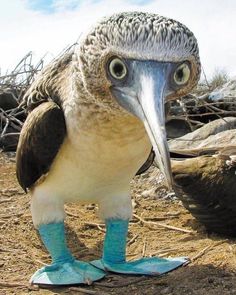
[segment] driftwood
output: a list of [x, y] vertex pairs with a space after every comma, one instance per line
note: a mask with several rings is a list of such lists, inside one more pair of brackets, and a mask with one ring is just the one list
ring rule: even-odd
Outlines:
[[222, 86], [212, 91], [210, 87], [203, 88], [200, 84], [194, 92], [176, 101], [169, 103], [167, 110], [167, 127], [169, 124], [170, 132], [170, 136], [168, 137], [172, 139], [180, 137], [205, 125], [205, 124], [218, 119], [231, 116], [236, 118], [236, 80], [230, 80]]
[[43, 68], [43, 58], [35, 65], [33, 64], [32, 59], [32, 52], [29, 52], [17, 65], [11, 72], [0, 76], [0, 147], [5, 151], [15, 151], [18, 141], [20, 131], [26, 117], [25, 112], [19, 105], [27, 89], [34, 79], [35, 75]]

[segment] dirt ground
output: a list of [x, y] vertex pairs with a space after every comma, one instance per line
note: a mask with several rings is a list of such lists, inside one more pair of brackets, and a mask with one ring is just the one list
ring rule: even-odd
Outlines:
[[[29, 285], [28, 281], [33, 272], [44, 265], [50, 263], [50, 259], [33, 227], [29, 209], [30, 197], [23, 192], [16, 181], [14, 166], [14, 155], [8, 155], [0, 153], [0, 286], [0, 294], [86, 294], [104, 295], [121, 294], [139, 295], [143, 294], [178, 295], [221, 295], [236, 294], [236, 249], [235, 240], [207, 234], [202, 226], [183, 208], [178, 200], [173, 198], [163, 189], [160, 175], [158, 175], [156, 168], [152, 168], [149, 172], [135, 179], [132, 185], [132, 192], [135, 217], [131, 220], [127, 253], [128, 259], [135, 259], [144, 256], [187, 256], [193, 259], [191, 263], [161, 277], [141, 277], [116, 275], [111, 273], [104, 279], [89, 286], [82, 286], [51, 288], [41, 288]], [[66, 205], [67, 217], [66, 221], [68, 244], [76, 258], [87, 261], [98, 258], [101, 254], [104, 228], [96, 214], [97, 207], [93, 205], [81, 206], [73, 204]], [[165, 226], [172, 226], [175, 228], [169, 228]]]

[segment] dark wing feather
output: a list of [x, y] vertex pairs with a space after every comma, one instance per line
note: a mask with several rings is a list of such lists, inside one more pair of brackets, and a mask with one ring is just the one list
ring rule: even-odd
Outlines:
[[73, 49], [66, 52], [52, 62], [38, 75], [36, 79], [31, 85], [24, 96], [21, 105], [29, 114], [22, 129], [17, 149], [17, 161], [16, 166], [17, 177], [20, 184], [25, 191], [29, 188], [44, 174], [48, 172], [53, 161], [63, 141], [66, 134], [66, 128], [64, 116], [62, 109], [63, 101], [67, 98], [68, 88], [68, 84], [71, 73], [71, 64], [73, 53]]
[[63, 141], [66, 134], [66, 126], [63, 112], [58, 105], [53, 102], [44, 102], [32, 111], [28, 116], [24, 124], [21, 132], [16, 155], [16, 170], [17, 178], [20, 184], [25, 191], [33, 185], [42, 175], [47, 173]]
[[235, 157], [232, 158], [232, 151], [229, 151], [230, 155], [225, 151], [221, 153], [213, 156], [204, 156], [176, 161], [172, 161], [172, 171], [174, 180], [176, 184], [174, 188], [176, 193], [181, 200], [186, 209], [199, 221], [204, 224], [208, 231], [236, 237], [236, 207], [235, 192], [236, 188], [235, 173], [236, 164], [235, 161]]
[[136, 174], [137, 175], [139, 175], [147, 171], [153, 163], [155, 158], [155, 154], [153, 150], [152, 149], [148, 157], [148, 158], [144, 164], [140, 167]]

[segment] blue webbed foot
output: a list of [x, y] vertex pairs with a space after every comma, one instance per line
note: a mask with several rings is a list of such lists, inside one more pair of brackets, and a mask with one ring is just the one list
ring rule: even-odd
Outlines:
[[52, 264], [48, 266], [42, 268], [37, 271], [31, 278], [30, 282], [35, 284], [56, 285], [86, 284], [89, 284], [100, 279], [104, 277], [106, 273], [104, 271], [97, 268], [88, 263], [75, 260], [68, 248], [67, 249], [65, 238], [65, 231], [63, 222], [56, 223], [44, 224], [39, 227], [39, 233], [45, 246], [51, 255], [52, 259]]
[[49, 266], [44, 267], [35, 272], [33, 276], [31, 277], [30, 282], [34, 284], [57, 285], [61, 285], [84, 284], [90, 284], [94, 281], [99, 280], [105, 276], [105, 272], [95, 267], [88, 263], [75, 260], [71, 262], [59, 263], [55, 263]]
[[143, 258], [138, 260], [127, 262], [116, 263], [106, 262], [103, 259], [92, 261], [91, 264], [102, 270], [107, 271], [124, 274], [145, 275], [160, 275], [171, 271], [183, 265], [188, 263], [189, 260], [185, 257], [171, 258], [163, 258], [153, 257], [151, 258]]
[[116, 219], [107, 219], [106, 222], [106, 234], [105, 238], [103, 251], [103, 255], [102, 259], [93, 261], [90, 263], [94, 266], [102, 270], [125, 274], [146, 275], [160, 275], [171, 271], [183, 265], [188, 263], [188, 259], [184, 257], [170, 258], [160, 258], [156, 257], [148, 258], [144, 258], [134, 261], [127, 262], [125, 257], [126, 241], [128, 229], [128, 220]]

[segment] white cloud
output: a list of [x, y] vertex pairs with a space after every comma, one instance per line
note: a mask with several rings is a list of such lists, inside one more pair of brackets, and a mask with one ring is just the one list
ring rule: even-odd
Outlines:
[[77, 0], [66, 0], [68, 1], [62, 0], [54, 0], [53, 3], [54, 8], [58, 11], [62, 11], [67, 9], [71, 9], [75, 8], [79, 6], [79, 1]]
[[[203, 66], [208, 75], [216, 68], [224, 68], [232, 74], [236, 74], [236, 43], [235, 39], [236, 19], [236, 2], [233, 0], [226, 0], [223, 2], [219, 0], [210, 0], [203, 2], [195, 0], [160, 0], [150, 1], [118, 0], [114, 1], [106, 0], [92, 0], [88, 1], [68, 0], [53, 0], [56, 13], [46, 13], [30, 10], [26, 0], [16, 0], [6, 1], [0, 0], [0, 25], [1, 29], [0, 38], [0, 66], [2, 70], [11, 69], [27, 52], [31, 50], [35, 53], [35, 57], [39, 58], [48, 52], [53, 56], [57, 55], [66, 46], [75, 42], [82, 31], [84, 31], [99, 18], [105, 15], [120, 11], [141, 10], [157, 13], [177, 19], [187, 25], [195, 34], [199, 42], [201, 57]], [[67, 9], [76, 5], [79, 1], [79, 5], [75, 10]]]

